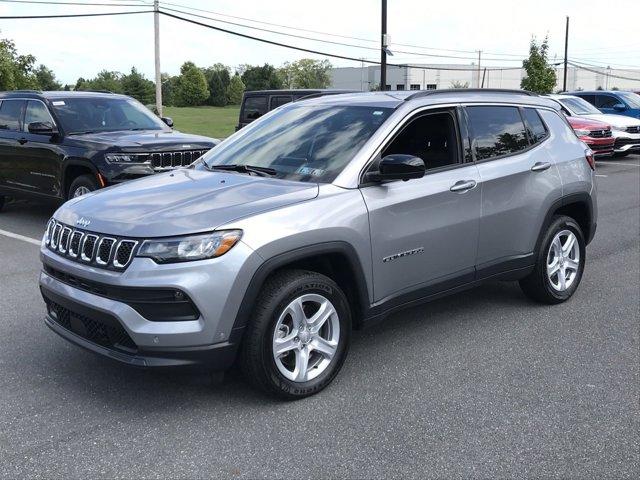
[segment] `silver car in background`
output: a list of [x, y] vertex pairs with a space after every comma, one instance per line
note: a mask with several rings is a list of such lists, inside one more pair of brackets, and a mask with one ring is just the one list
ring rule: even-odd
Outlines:
[[585, 264], [585, 248], [595, 234], [597, 213], [592, 152], [577, 138], [553, 100], [520, 91], [486, 90], [344, 94], [301, 101], [277, 108], [224, 141], [194, 165], [70, 200], [54, 214], [42, 242], [40, 287], [47, 306], [46, 324], [66, 340], [126, 364], [149, 367], [195, 365], [224, 371], [238, 358], [247, 379], [268, 393], [293, 400], [316, 393], [331, 383], [346, 359], [352, 330], [377, 322], [394, 311], [496, 279], [518, 281], [529, 298], [550, 304], [566, 301], [578, 288]]

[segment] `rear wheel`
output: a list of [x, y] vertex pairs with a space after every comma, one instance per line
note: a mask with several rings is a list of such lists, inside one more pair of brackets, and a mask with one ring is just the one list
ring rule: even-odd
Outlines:
[[76, 178], [72, 183], [67, 194], [67, 199], [72, 199], [84, 195], [93, 191], [97, 190], [99, 187], [95, 179], [92, 175], [81, 175]]
[[258, 299], [253, 317], [245, 333], [240, 360], [244, 374], [255, 386], [270, 394], [287, 399], [299, 399], [316, 393], [325, 388], [335, 377], [342, 366], [347, 355], [351, 331], [351, 319], [346, 297], [334, 281], [323, 275], [314, 272], [299, 270], [291, 270], [278, 273], [266, 283]]
[[578, 287], [583, 273], [585, 262], [585, 242], [581, 228], [573, 219], [567, 216], [556, 216], [545, 233], [538, 253], [534, 270], [530, 275], [520, 281], [520, 285], [525, 294], [531, 298], [542, 303], [555, 304], [563, 302], [572, 296]]
[[3, 208], [7, 197], [0, 195], [0, 210], [1, 212]]

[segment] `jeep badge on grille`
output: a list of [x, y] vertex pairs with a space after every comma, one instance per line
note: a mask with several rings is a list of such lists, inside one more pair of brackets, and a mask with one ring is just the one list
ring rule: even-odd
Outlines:
[[80, 226], [85, 228], [88, 227], [91, 222], [90, 220], [83, 217], [82, 217], [76, 221], [76, 225]]

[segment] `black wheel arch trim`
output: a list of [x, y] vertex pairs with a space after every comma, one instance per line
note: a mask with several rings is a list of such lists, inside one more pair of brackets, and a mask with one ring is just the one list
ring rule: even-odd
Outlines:
[[[260, 265], [253, 275], [245, 292], [233, 326], [234, 329], [244, 327], [248, 322], [261, 288], [268, 277], [274, 272], [291, 264], [325, 254], [342, 254], [349, 264], [349, 268], [355, 280], [354, 290], [357, 296], [358, 304], [361, 313], [365, 316], [370, 306], [369, 299], [369, 290], [361, 263], [358, 259], [355, 248], [346, 241], [330, 241], [306, 246], [287, 251], [270, 258]], [[358, 324], [357, 319], [354, 318], [354, 323]]]
[[577, 203], [582, 204], [587, 208], [588, 230], [583, 232], [585, 240], [585, 244], [589, 244], [594, 237], [597, 224], [594, 218], [594, 213], [593, 200], [590, 194], [586, 192], [579, 192], [566, 195], [557, 200], [551, 205], [546, 214], [537, 239], [534, 252], [539, 251], [541, 241], [544, 233], [553, 220], [553, 217], [559, 209], [565, 206]]

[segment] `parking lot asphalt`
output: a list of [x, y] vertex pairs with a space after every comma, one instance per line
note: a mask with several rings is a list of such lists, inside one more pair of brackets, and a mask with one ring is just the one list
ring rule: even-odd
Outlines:
[[[597, 236], [587, 250], [587, 264], [582, 284], [570, 302], [556, 306], [541, 306], [526, 299], [515, 283], [494, 283], [394, 315], [383, 324], [355, 334], [349, 357], [337, 380], [319, 395], [293, 403], [279, 403], [248, 388], [237, 372], [231, 372], [221, 384], [213, 385], [205, 374], [137, 370], [85, 352], [57, 337], [43, 324], [44, 306], [36, 284], [40, 267], [37, 245], [0, 233], [0, 477], [11, 478], [169, 478], [393, 478], [509, 477], [638, 478], [640, 471], [640, 155], [598, 162], [599, 218]], [[1, 231], [39, 239], [54, 207], [16, 201], [0, 213]]]

